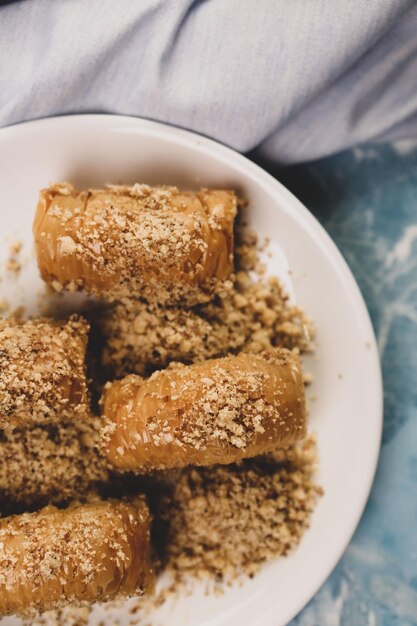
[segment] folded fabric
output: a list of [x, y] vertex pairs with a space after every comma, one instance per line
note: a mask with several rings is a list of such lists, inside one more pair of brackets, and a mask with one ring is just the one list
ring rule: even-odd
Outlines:
[[0, 126], [63, 113], [98, 112], [118, 113], [150, 118], [192, 129], [221, 141], [243, 152], [260, 146], [261, 152], [282, 164], [316, 158], [360, 142], [417, 137], [417, 4], [411, 0], [381, 0], [374, 2], [336, 0], [311, 2], [276, 0], [227, 0], [143, 0], [139, 2], [103, 0], [61, 2], [57, 3], [27, 0], [0, 7]]

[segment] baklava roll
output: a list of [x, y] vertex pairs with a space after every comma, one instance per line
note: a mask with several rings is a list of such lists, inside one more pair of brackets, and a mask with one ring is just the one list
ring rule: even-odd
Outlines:
[[0, 520], [0, 615], [17, 614], [22, 615], [49, 610], [71, 604], [82, 604], [140, 594], [147, 590], [153, 583], [153, 573], [150, 557], [150, 516], [145, 502], [139, 497], [129, 501], [98, 501], [83, 505], [76, 505], [64, 510], [49, 506], [37, 512], [13, 516]]
[[22, 321], [15, 319], [0, 319], [0, 428], [11, 426], [20, 426], [30, 423], [54, 422], [67, 418], [84, 417], [88, 411], [88, 393], [85, 366], [85, 357], [89, 328], [88, 324], [82, 317], [72, 316], [69, 320], [60, 322], [44, 319]]
[[147, 185], [111, 186], [103, 190], [76, 191], [68, 182], [54, 185], [41, 191], [33, 227], [39, 268], [43, 279], [57, 290], [82, 290], [112, 300], [127, 296], [141, 296], [160, 303], [180, 302], [186, 306], [209, 300], [224, 288], [233, 269], [233, 226], [237, 208], [237, 200], [233, 191], [205, 189], [196, 192], [181, 192], [175, 187], [151, 187]]
[[155, 469], [176, 468], [194, 465], [229, 464], [243, 458], [255, 456], [293, 443], [304, 436], [306, 431], [306, 416], [303, 377], [298, 355], [284, 349], [277, 349], [257, 354], [244, 353], [188, 366], [178, 366], [155, 372], [147, 381], [136, 374], [107, 385], [102, 399], [104, 422], [102, 433], [102, 448], [110, 463], [118, 470], [140, 473]]

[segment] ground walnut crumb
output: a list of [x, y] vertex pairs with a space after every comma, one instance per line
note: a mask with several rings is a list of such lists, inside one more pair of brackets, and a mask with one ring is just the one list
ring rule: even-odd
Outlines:
[[13, 426], [30, 423], [60, 420], [67, 416], [75, 417], [84, 415], [87, 409], [88, 395], [84, 361], [89, 327], [86, 321], [74, 315], [66, 323], [45, 319], [22, 321], [16, 318], [0, 319], [0, 427]]
[[315, 482], [314, 477], [317, 466], [317, 455], [314, 437], [310, 436], [303, 442], [276, 454], [245, 461], [229, 466], [214, 466], [206, 468], [192, 468], [165, 474], [160, 491], [154, 485], [150, 493], [151, 506], [154, 510], [155, 520], [154, 536], [162, 567], [174, 573], [179, 583], [188, 575], [229, 581], [240, 575], [253, 575], [264, 562], [287, 554], [298, 544], [309, 525], [311, 514], [322, 491]]
[[8, 259], [8, 260], [6, 264], [6, 269], [8, 272], [17, 273], [21, 270], [21, 265], [16, 259], [12, 258]]
[[309, 435], [304, 441], [286, 449], [228, 466], [217, 466], [158, 472], [139, 485], [147, 494], [153, 520], [152, 535], [154, 547], [154, 556], [159, 573], [168, 572], [169, 578], [155, 595], [142, 597], [130, 604], [135, 626], [152, 626], [154, 610], [171, 598], [192, 591], [195, 578], [206, 582], [208, 592], [222, 593], [225, 585], [255, 575], [264, 563], [289, 554], [299, 543], [310, 524], [311, 516], [322, 490], [315, 481], [318, 462], [315, 436]]
[[91, 612], [91, 607], [89, 606], [82, 607], [72, 606], [68, 606], [46, 612], [33, 618], [24, 620], [23, 622], [24, 626], [87, 626]]
[[21, 241], [14, 241], [9, 247], [9, 256], [6, 263], [6, 271], [16, 274], [20, 272], [22, 265], [19, 256], [23, 245]]
[[6, 514], [29, 510], [51, 503], [61, 504], [73, 499], [81, 499], [105, 485], [110, 478], [105, 461], [96, 448], [99, 438], [100, 418], [92, 416], [83, 420], [46, 425], [34, 425], [24, 428], [9, 428], [0, 432], [0, 514]]
[[120, 378], [130, 373], [147, 374], [158, 368], [165, 367], [172, 361], [191, 363], [238, 352], [242, 350], [257, 352], [274, 347], [298, 348], [302, 352], [309, 351], [314, 334], [312, 324], [300, 308], [289, 303], [286, 295], [278, 280], [274, 277], [253, 278], [251, 273], [257, 262], [257, 240], [254, 233], [239, 235], [235, 256], [238, 271], [229, 289], [221, 297], [217, 297], [211, 302], [188, 309], [172, 307], [165, 308], [149, 304], [145, 300], [125, 298], [109, 307], [100, 309], [97, 313], [93, 322], [99, 328], [103, 338], [101, 365], [109, 378]]

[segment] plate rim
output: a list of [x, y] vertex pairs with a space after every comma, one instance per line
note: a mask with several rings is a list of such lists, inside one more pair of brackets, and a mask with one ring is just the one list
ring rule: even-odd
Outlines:
[[[383, 382], [381, 366], [375, 333], [363, 295], [349, 266], [336, 244], [318, 220], [299, 199], [278, 180], [247, 157], [224, 144], [201, 134], [170, 124], [134, 116], [103, 113], [84, 113], [71, 115], [65, 114], [25, 121], [4, 127], [0, 129], [0, 150], [2, 140], [36, 130], [41, 131], [67, 124], [87, 125], [90, 130], [92, 125], [107, 125], [106, 132], [117, 130], [117, 124], [121, 124], [120, 130], [137, 130], [166, 136], [171, 135], [189, 145], [193, 145], [219, 159], [219, 155], [226, 161], [239, 164], [259, 183], [268, 188], [272, 194], [280, 193], [295, 212], [298, 220], [307, 223], [311, 231], [327, 249], [345, 286], [358, 307], [357, 313], [369, 337], [369, 354], [371, 361], [370, 374], [373, 405], [375, 435], [368, 459], [369, 471], [352, 513], [350, 532], [343, 535], [336, 544], [324, 566], [318, 567], [319, 573], [313, 581], [298, 593], [296, 607], [286, 612], [284, 620], [278, 623], [283, 626], [296, 617], [309, 601], [311, 601], [332, 573], [348, 547], [357, 529], [369, 498], [377, 469], [381, 445], [383, 421]], [[260, 616], [259, 626], [271, 624], [272, 615], [268, 612]]]

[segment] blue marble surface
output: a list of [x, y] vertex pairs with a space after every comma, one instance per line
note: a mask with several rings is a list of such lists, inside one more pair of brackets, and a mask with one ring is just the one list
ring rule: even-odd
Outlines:
[[296, 194], [316, 216], [335, 241], [351, 268], [360, 286], [371, 315], [377, 337], [383, 368], [385, 403], [383, 440], [380, 461], [370, 499], [359, 527], [348, 549], [331, 577], [301, 614], [292, 622], [292, 626], [416, 626], [417, 622], [417, 149], [405, 144], [392, 146], [366, 146], [323, 160], [282, 170], [272, 169], [272, 173]]

